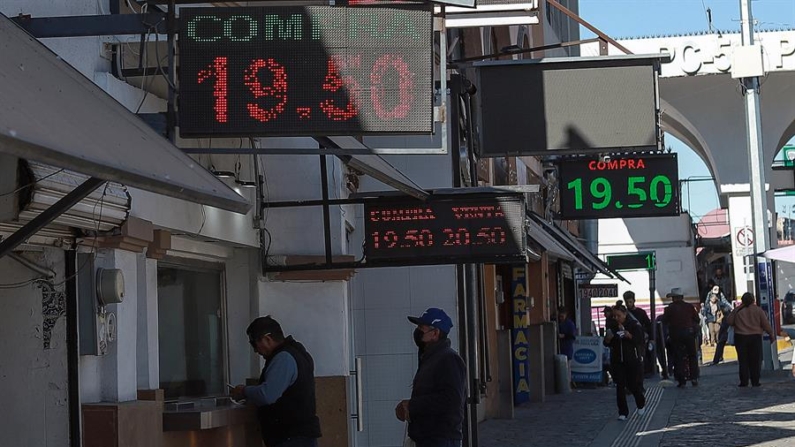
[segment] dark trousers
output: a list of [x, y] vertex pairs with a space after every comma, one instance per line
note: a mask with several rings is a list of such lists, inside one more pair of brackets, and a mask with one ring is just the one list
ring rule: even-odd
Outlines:
[[671, 342], [674, 353], [675, 365], [674, 374], [676, 379], [680, 384], [690, 380], [697, 380], [699, 377], [699, 370], [696, 341], [697, 339], [697, 334], [689, 330], [677, 330], [671, 332]]
[[303, 437], [294, 437], [282, 442], [273, 447], [317, 447], [318, 445], [317, 438]]
[[723, 358], [724, 349], [728, 339], [728, 325], [721, 322], [715, 353], [713, 360], [713, 364], [718, 364]]
[[758, 385], [760, 379], [762, 356], [762, 335], [747, 335], [735, 334], [735, 347], [737, 351], [739, 368], [740, 385], [748, 385], [749, 379], [753, 385]]
[[439, 439], [435, 440], [427, 440], [415, 442], [417, 447], [461, 447], [462, 440], [444, 439]]
[[627, 389], [634, 396], [635, 402], [638, 409], [645, 407], [645, 398], [642, 387], [642, 381], [639, 377], [638, 370], [642, 371], [642, 364], [639, 362], [635, 363], [619, 363], [611, 366], [611, 374], [616, 385], [616, 393], [619, 415], [628, 416], [629, 412], [626, 395]]

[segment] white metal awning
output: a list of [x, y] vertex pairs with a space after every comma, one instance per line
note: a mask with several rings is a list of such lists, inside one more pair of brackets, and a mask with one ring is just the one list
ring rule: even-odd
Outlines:
[[572, 261], [576, 259], [574, 255], [562, 245], [555, 240], [544, 228], [531, 220], [527, 220], [526, 223], [528, 236], [550, 254], [554, 257], [568, 261]]
[[540, 216], [534, 213], [529, 213], [530, 219], [535, 222], [546, 230], [558, 241], [574, 254], [578, 263], [590, 272], [599, 272], [609, 277], [614, 277], [623, 281], [628, 282], [622, 275], [612, 270], [601, 260], [578, 241], [567, 231], [551, 223], [546, 221]]
[[160, 135], [91, 81], [0, 13], [0, 132], [0, 152], [80, 172], [101, 180], [113, 181], [161, 194], [241, 213], [248, 212], [251, 204]]
[[[404, 174], [395, 168], [379, 155], [375, 154], [369, 155], [337, 155], [349, 166], [362, 172], [385, 184], [414, 197], [424, 200], [429, 194]], [[370, 149], [354, 137], [346, 136], [330, 136], [326, 138], [328, 142], [340, 149]]]

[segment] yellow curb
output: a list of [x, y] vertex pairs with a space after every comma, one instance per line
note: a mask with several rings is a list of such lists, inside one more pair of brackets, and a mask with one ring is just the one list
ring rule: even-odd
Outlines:
[[[702, 346], [702, 358], [705, 363], [710, 363], [714, 357], [715, 347], [707, 346]], [[727, 344], [724, 349], [724, 356], [723, 354], [724, 361], [737, 360], [737, 355], [735, 347]], [[785, 349], [787, 349], [793, 346], [789, 338], [779, 338], [777, 341], [777, 349], [779, 352]]]

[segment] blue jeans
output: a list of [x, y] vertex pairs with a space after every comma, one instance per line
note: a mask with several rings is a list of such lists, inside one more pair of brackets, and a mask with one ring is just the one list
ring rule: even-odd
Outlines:
[[295, 437], [287, 440], [273, 447], [318, 447], [317, 438], [303, 437]]
[[429, 440], [418, 442], [416, 442], [416, 447], [461, 447], [461, 440], [445, 439], [440, 439], [442, 440], [436, 439], [438, 440]]

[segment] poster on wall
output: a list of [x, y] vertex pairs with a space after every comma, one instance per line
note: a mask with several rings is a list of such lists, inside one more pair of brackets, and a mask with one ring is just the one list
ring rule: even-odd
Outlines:
[[574, 353], [571, 363], [571, 371], [572, 381], [581, 383], [585, 382], [602, 383], [603, 353], [602, 337], [578, 336], [574, 342]]

